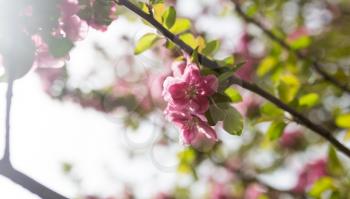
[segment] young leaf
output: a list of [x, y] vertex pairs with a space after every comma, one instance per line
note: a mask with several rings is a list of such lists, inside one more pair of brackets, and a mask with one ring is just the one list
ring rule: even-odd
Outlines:
[[175, 8], [171, 6], [171, 7], [168, 8], [164, 13], [162, 17], [163, 19], [163, 24], [169, 29], [175, 24], [176, 18], [176, 12]]
[[286, 102], [287, 103], [291, 102], [295, 97], [298, 92], [300, 87], [300, 83], [298, 78], [296, 76], [292, 75], [288, 74], [290, 75], [285, 75], [281, 76], [277, 86], [277, 90], [278, 94], [282, 101]]
[[191, 21], [187, 19], [183, 18], [177, 18], [174, 24], [170, 30], [171, 32], [175, 34], [179, 34], [182, 33], [191, 28]]
[[314, 183], [310, 189], [309, 194], [311, 196], [317, 198], [321, 198], [323, 192], [327, 191], [328, 190], [333, 190], [335, 188], [333, 184], [334, 183], [332, 178], [328, 177], [322, 177]]
[[153, 46], [160, 38], [157, 34], [152, 33], [148, 33], [141, 37], [136, 45], [134, 52], [137, 55], [147, 50]]
[[231, 106], [225, 110], [225, 118], [223, 121], [223, 127], [225, 131], [232, 135], [236, 135], [240, 136], [242, 134], [243, 128], [243, 119], [241, 115], [236, 109]]
[[208, 42], [205, 47], [202, 51], [202, 54], [207, 55], [208, 55], [212, 54], [218, 50], [220, 46], [220, 44], [219, 40], [215, 40]]
[[257, 71], [257, 75], [260, 77], [264, 76], [265, 75], [269, 72], [276, 66], [277, 62], [276, 58], [271, 56], [269, 56], [263, 59], [258, 67]]
[[327, 160], [328, 171], [329, 171], [333, 174], [338, 176], [342, 175], [342, 174], [344, 170], [343, 166], [337, 155], [337, 154], [334, 148], [332, 147], [330, 147], [328, 151], [328, 162]]
[[285, 126], [286, 128], [286, 123], [285, 123], [282, 121], [273, 121], [270, 125], [268, 129], [267, 134], [268, 138], [273, 141], [274, 140], [275, 140], [282, 136]]
[[316, 93], [308, 93], [310, 94], [303, 95], [303, 96], [299, 98], [299, 105], [301, 106], [312, 107], [318, 104], [319, 102], [319, 95]]
[[50, 38], [48, 41], [49, 49], [51, 53], [53, 56], [58, 58], [66, 56], [69, 52], [74, 46], [74, 45], [69, 39], [65, 38], [56, 38], [50, 37]]
[[180, 37], [179, 38], [188, 45], [192, 48], [197, 48], [198, 45], [197, 42], [196, 38], [192, 35], [194, 34], [188, 33], [187, 33], [180, 35]]
[[239, 92], [233, 87], [231, 87], [227, 88], [224, 92], [231, 100], [233, 102], [238, 102], [242, 101], [242, 98]]
[[341, 127], [342, 128], [350, 128], [350, 113], [346, 113], [348, 114], [344, 114], [337, 116], [336, 121], [337, 126]]

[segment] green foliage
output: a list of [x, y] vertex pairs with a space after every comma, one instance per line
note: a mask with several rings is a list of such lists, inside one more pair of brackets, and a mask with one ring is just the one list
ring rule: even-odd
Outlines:
[[257, 71], [257, 75], [261, 77], [262, 76], [266, 75], [269, 72], [276, 66], [277, 62], [276, 58], [271, 56], [267, 56], [269, 57], [266, 57], [261, 61], [259, 66], [258, 67]]
[[281, 121], [273, 121], [270, 125], [267, 131], [267, 136], [269, 139], [270, 140], [275, 140], [279, 138], [283, 135], [284, 128], [286, 127], [286, 123], [285, 122], [280, 120]]
[[281, 100], [287, 103], [291, 102], [294, 99], [298, 92], [300, 87], [300, 84], [299, 79], [295, 76], [290, 74], [288, 75], [281, 75], [280, 78], [279, 82], [278, 82], [276, 87], [277, 89], [277, 93]]
[[148, 33], [141, 37], [137, 43], [135, 48], [134, 53], [137, 55], [147, 50], [153, 46], [160, 38], [157, 34], [152, 33]]
[[311, 43], [311, 38], [308, 36], [302, 36], [296, 39], [297, 40], [290, 41], [288, 42], [291, 47], [295, 50], [304, 49], [302, 48], [307, 48]]
[[50, 37], [50, 39], [48, 41], [49, 49], [51, 53], [54, 57], [60, 58], [67, 55], [69, 52], [74, 46], [74, 44], [67, 38], [58, 38]]
[[233, 87], [231, 87], [227, 88], [224, 92], [231, 100], [233, 102], [238, 102], [242, 101], [242, 97], [238, 91]]
[[341, 176], [343, 174], [344, 170], [343, 166], [337, 155], [337, 154], [334, 148], [333, 147], [329, 147], [328, 154], [328, 159], [327, 163], [328, 169], [329, 172], [334, 175]]
[[205, 47], [202, 51], [202, 54], [205, 55], [211, 55], [217, 51], [219, 49], [220, 45], [220, 44], [219, 40], [213, 40], [209, 42], [208, 42]]
[[171, 32], [175, 34], [179, 34], [184, 32], [191, 28], [191, 21], [185, 18], [177, 18], [174, 25], [170, 29]]
[[308, 193], [310, 196], [318, 199], [322, 197], [322, 194], [326, 191], [331, 190], [335, 190], [334, 181], [332, 178], [328, 177], [322, 177], [313, 184]]
[[337, 116], [336, 118], [336, 122], [337, 126], [341, 127], [342, 128], [350, 128], [350, 113], [346, 113], [348, 114], [342, 114]]
[[300, 106], [304, 106], [310, 108], [318, 104], [320, 100], [319, 97], [320, 96], [316, 93], [309, 93], [304, 95], [299, 98], [299, 104]]
[[168, 8], [164, 13], [162, 17], [163, 21], [163, 24], [169, 29], [175, 24], [176, 18], [176, 12], [175, 8], [171, 6], [171, 7]]
[[228, 133], [232, 135], [241, 135], [243, 130], [243, 119], [240, 113], [233, 107], [230, 104], [226, 103], [221, 103], [219, 104], [213, 104], [209, 107], [209, 111], [211, 118], [215, 124], [216, 123], [222, 121], [223, 123], [223, 129]]

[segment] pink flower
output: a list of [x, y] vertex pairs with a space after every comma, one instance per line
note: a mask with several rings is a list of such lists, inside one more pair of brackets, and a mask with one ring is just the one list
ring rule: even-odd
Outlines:
[[243, 198], [248, 199], [257, 199], [263, 194], [267, 191], [266, 190], [262, 185], [254, 183], [255, 184], [250, 184], [247, 188], [245, 192], [245, 197]]
[[299, 175], [298, 181], [296, 185], [293, 190], [294, 191], [298, 193], [306, 192], [304, 191], [317, 180], [322, 177], [327, 175], [327, 169], [326, 160], [324, 159], [320, 159], [308, 164], [304, 167]]
[[208, 124], [205, 120], [204, 122], [203, 116], [197, 116], [192, 114], [187, 110], [186, 109], [182, 110], [177, 108], [170, 105], [165, 111], [168, 120], [172, 121], [174, 124], [180, 128], [182, 140], [183, 140], [184, 144], [189, 145], [193, 145], [200, 144], [199, 142], [203, 141], [201, 135], [205, 135], [207, 139], [213, 140], [217, 141], [217, 136], [215, 130], [210, 126]]
[[191, 145], [200, 150], [210, 148], [214, 145], [217, 140], [217, 136], [215, 131], [207, 122], [204, 114], [209, 108], [209, 97], [215, 93], [218, 87], [218, 80], [214, 75], [202, 76], [197, 65], [193, 63], [179, 62], [174, 62], [172, 66], [174, 76], [166, 78], [163, 85], [163, 96], [168, 105], [164, 113], [165, 113], [167, 119], [175, 124], [180, 130], [182, 140], [184, 144]]
[[174, 77], [178, 77], [183, 75], [186, 67], [186, 62], [184, 61], [174, 61], [172, 65], [171, 66], [172, 72], [173, 70], [173, 75]]
[[281, 147], [287, 148], [291, 148], [295, 147], [299, 142], [300, 144], [301, 138], [302, 140], [303, 135], [301, 131], [297, 129], [298, 130], [286, 131], [284, 132], [280, 140], [280, 143]]
[[39, 35], [35, 35], [31, 37], [36, 47], [36, 50], [34, 63], [34, 67], [42, 67], [47, 68], [51, 67], [54, 68], [58, 68], [62, 67], [65, 63], [65, 57], [60, 58], [56, 58], [54, 57], [50, 54], [48, 45], [43, 40]]
[[189, 64], [186, 68], [184, 72], [183, 76], [177, 77], [169, 77], [165, 80], [164, 85], [164, 91], [163, 95], [166, 101], [170, 102], [175, 106], [181, 108], [185, 107], [189, 108], [192, 112], [199, 113], [203, 113], [207, 111], [209, 106], [208, 96], [213, 95], [216, 91], [218, 87], [218, 83], [217, 78], [213, 75], [201, 76], [200, 72], [198, 68], [195, 64]]
[[73, 41], [76, 41], [84, 38], [88, 30], [88, 27], [86, 22], [80, 19], [80, 18], [77, 14], [79, 11], [79, 4], [77, 0], [63, 0], [60, 6], [61, 10], [61, 28], [65, 33], [68, 38]]

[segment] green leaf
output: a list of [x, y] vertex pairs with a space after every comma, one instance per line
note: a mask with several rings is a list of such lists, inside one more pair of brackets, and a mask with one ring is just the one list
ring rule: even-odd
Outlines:
[[350, 113], [345, 114], [339, 115], [338, 115], [336, 119], [336, 123], [338, 127], [345, 128], [350, 128]]
[[160, 38], [157, 34], [152, 33], [148, 33], [141, 37], [137, 43], [135, 48], [134, 53], [137, 55], [147, 50], [153, 46]]
[[265, 103], [260, 107], [260, 112], [265, 115], [273, 117], [281, 117], [283, 115], [283, 111], [275, 105], [269, 102]]
[[267, 135], [270, 140], [272, 140], [272, 141], [277, 139], [282, 136], [285, 126], [286, 128], [286, 123], [285, 123], [282, 121], [273, 121], [270, 125], [267, 131]]
[[202, 54], [207, 55], [213, 54], [215, 52], [219, 49], [220, 45], [220, 44], [219, 40], [213, 40], [209, 42], [208, 42], [205, 47], [202, 51]]
[[302, 36], [294, 40], [290, 41], [288, 41], [289, 45], [294, 49], [296, 50], [301, 49], [308, 47], [311, 43], [311, 40], [309, 36]]
[[230, 96], [231, 101], [234, 102], [238, 102], [242, 101], [242, 98], [239, 92], [233, 87], [231, 87], [227, 88], [224, 92], [229, 98]]
[[258, 67], [257, 71], [257, 75], [261, 77], [265, 75], [269, 72], [276, 66], [277, 62], [276, 58], [271, 56], [268, 56], [263, 59]]
[[243, 119], [241, 115], [236, 109], [231, 106], [225, 110], [225, 117], [223, 121], [223, 127], [225, 131], [232, 135], [236, 135], [240, 136], [242, 134], [243, 128]]
[[327, 191], [328, 190], [333, 190], [335, 188], [333, 184], [333, 179], [329, 177], [322, 177], [314, 183], [310, 189], [309, 194], [311, 196], [317, 198], [321, 198], [323, 192]]
[[227, 71], [229, 72], [222, 73], [218, 78], [219, 82], [221, 82], [221, 83], [225, 81], [231, 77], [233, 76], [234, 72], [235, 71]]
[[189, 33], [187, 33], [180, 35], [180, 37], [179, 38], [188, 45], [192, 48], [197, 48], [197, 45], [198, 47], [197, 41], [193, 34]]
[[169, 29], [175, 24], [176, 18], [176, 12], [175, 8], [171, 6], [171, 7], [168, 8], [165, 12], [162, 17], [163, 21], [163, 24]]
[[299, 105], [301, 106], [312, 107], [318, 104], [319, 102], [319, 95], [316, 93], [311, 93], [304, 95], [299, 98]]
[[292, 75], [283, 75], [279, 77], [281, 78], [280, 79], [277, 85], [277, 89], [278, 95], [282, 101], [283, 101], [287, 103], [291, 102], [295, 97], [298, 92], [300, 87], [300, 83], [298, 78], [296, 76]]
[[233, 56], [229, 56], [222, 60], [219, 60], [218, 63], [221, 67], [226, 67], [233, 68], [233, 66], [235, 61]]
[[150, 0], [150, 3], [153, 4], [164, 3], [164, 0]]
[[59, 58], [66, 56], [69, 52], [74, 46], [74, 44], [69, 39], [65, 38], [56, 38], [50, 37], [49, 41], [48, 39], [48, 43], [49, 49], [50, 51], [53, 56]]
[[328, 171], [329, 171], [333, 174], [339, 176], [343, 174], [344, 169], [342, 164], [338, 157], [336, 152], [334, 148], [333, 147], [329, 147], [328, 154], [328, 162], [327, 160]]
[[182, 33], [191, 28], [191, 21], [187, 19], [183, 18], [177, 18], [175, 22], [175, 23], [170, 30], [171, 32], [175, 34], [179, 34]]

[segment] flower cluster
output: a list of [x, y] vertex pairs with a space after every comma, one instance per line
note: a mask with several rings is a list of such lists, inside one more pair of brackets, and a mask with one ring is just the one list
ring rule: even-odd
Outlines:
[[217, 141], [217, 136], [215, 131], [207, 122], [204, 113], [209, 109], [209, 101], [208, 97], [214, 94], [218, 87], [218, 80], [214, 75], [202, 76], [200, 73], [199, 67], [194, 63], [189, 62], [175, 62], [172, 67], [173, 75], [166, 78], [163, 85], [163, 97], [168, 104], [165, 112], [167, 119], [174, 123], [181, 131], [182, 142], [187, 145], [195, 145], [198, 140], [208, 139], [212, 141]]

